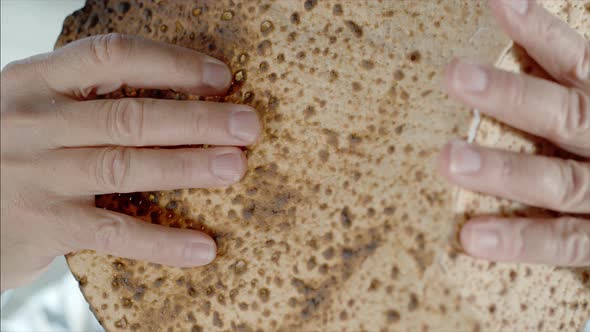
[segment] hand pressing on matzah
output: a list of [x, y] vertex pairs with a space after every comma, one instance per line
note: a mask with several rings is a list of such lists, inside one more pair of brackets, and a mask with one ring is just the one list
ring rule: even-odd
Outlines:
[[[10, 64], [1, 72], [1, 288], [6, 289], [24, 284], [39, 275], [56, 256], [82, 249], [91, 249], [104, 253], [174, 266], [187, 267], [207, 264], [216, 256], [216, 244], [208, 235], [197, 231], [168, 228], [139, 221], [129, 216], [94, 207], [94, 194], [227, 186], [240, 180], [246, 171], [246, 158], [238, 146], [250, 145], [258, 139], [261, 127], [257, 112], [248, 106], [197, 101], [160, 100], [135, 98], [90, 100], [93, 96], [106, 94], [125, 86], [141, 88], [170, 89], [202, 95], [219, 95], [225, 93], [231, 82], [231, 72], [223, 62], [189, 49], [133, 37], [112, 34], [82, 39], [55, 51]], [[173, 149], [157, 149], [151, 147], [190, 145], [198, 144], [221, 146], [205, 149], [188, 147]]]
[[466, 223], [459, 234], [462, 244], [467, 253], [477, 257], [498, 261], [542, 263], [560, 266], [590, 266], [590, 137], [590, 42], [533, 1], [519, 0], [489, 1], [491, 10], [503, 28], [515, 42], [523, 47], [533, 59], [553, 77], [554, 81], [502, 71], [489, 66], [475, 65], [463, 60], [454, 60], [447, 68], [445, 83], [450, 96], [504, 123], [547, 140], [580, 157], [578, 161], [515, 153], [476, 146], [459, 141], [448, 144], [440, 154], [439, 165], [440, 172], [451, 181], [465, 188], [564, 213], [564, 216], [554, 219], [517, 218], [507, 219], [488, 217], [475, 218]]

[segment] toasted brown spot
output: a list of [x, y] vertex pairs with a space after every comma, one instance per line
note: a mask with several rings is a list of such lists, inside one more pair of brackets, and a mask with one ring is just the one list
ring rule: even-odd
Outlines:
[[329, 247], [331, 248], [326, 249], [322, 254], [323, 257], [327, 260], [333, 259], [335, 251], [333, 247]]
[[374, 68], [375, 66], [374, 62], [371, 60], [362, 60], [361, 65], [362, 68], [368, 70], [370, 70]]
[[270, 296], [270, 292], [267, 288], [263, 288], [258, 291], [258, 295], [262, 302], [264, 303], [268, 302]]
[[247, 266], [246, 262], [242, 260], [238, 260], [235, 264], [234, 266], [234, 270], [236, 274], [241, 274], [245, 272], [247, 268]]
[[347, 28], [349, 28], [356, 37], [358, 38], [362, 37], [363, 33], [363, 31], [361, 27], [357, 24], [354, 22], [350, 20], [348, 20], [344, 22]]
[[248, 62], [249, 58], [248, 54], [246, 53], [241, 53], [238, 57], [238, 62], [241, 64], [246, 64]]
[[488, 310], [490, 314], [494, 314], [496, 311], [496, 306], [493, 304], [491, 304], [488, 308]]
[[325, 150], [320, 150], [318, 154], [321, 161], [323, 162], [327, 162], [329, 158], [329, 152]]
[[413, 311], [417, 309], [419, 304], [418, 299], [416, 294], [412, 293], [411, 292], [408, 305], [408, 309], [409, 311]]
[[516, 271], [512, 270], [509, 273], [509, 277], [512, 282], [514, 282], [516, 279], [517, 275]]
[[234, 76], [234, 80], [237, 82], [241, 82], [245, 80], [246, 80], [246, 72], [244, 70], [240, 70], [236, 72]]
[[386, 315], [388, 322], [392, 323], [397, 322], [400, 320], [400, 315], [398, 311], [396, 310], [391, 309], [386, 312]]
[[124, 329], [127, 328], [128, 324], [128, 322], [125, 316], [122, 317], [122, 318], [115, 322], [115, 327]]
[[258, 54], [262, 56], [269, 56], [272, 52], [272, 43], [268, 40], [264, 40], [258, 44], [257, 49]]
[[222, 12], [221, 19], [224, 20], [229, 20], [233, 19], [234, 15], [234, 12], [230, 10], [229, 10]]
[[305, 10], [312, 10], [317, 4], [318, 0], [305, 0], [304, 5]]
[[378, 290], [381, 284], [381, 282], [377, 279], [373, 279], [370, 284], [368, 290], [370, 291], [374, 291]]
[[272, 22], [268, 20], [266, 20], [261, 23], [260, 30], [263, 35], [263, 36], [267, 36], [269, 34], [274, 30], [274, 26]]
[[420, 62], [421, 58], [421, 54], [420, 52], [416, 50], [408, 54], [408, 59], [412, 62]]
[[265, 72], [269, 69], [269, 65], [267, 61], [264, 61], [259, 64], [259, 69], [261, 72]]
[[349, 210], [348, 207], [345, 207], [341, 212], [341, 224], [345, 227], [347, 228], [351, 226], [352, 222], [352, 218]]
[[315, 107], [311, 106], [308, 106], [304, 111], [304, 116], [307, 118], [314, 116], [316, 113]]
[[340, 320], [347, 320], [348, 318], [348, 313], [344, 310], [340, 312], [339, 316]]
[[213, 325], [220, 328], [223, 327], [223, 322], [220, 317], [219, 313], [216, 310], [213, 314]]

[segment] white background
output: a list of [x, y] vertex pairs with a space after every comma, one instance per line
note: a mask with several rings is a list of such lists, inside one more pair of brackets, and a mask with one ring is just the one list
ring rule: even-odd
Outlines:
[[52, 50], [57, 37], [61, 31], [62, 24], [65, 17], [74, 11], [82, 7], [85, 2], [82, 0], [0, 0], [1, 24], [0, 28], [1, 34], [0, 38], [1, 44], [1, 65], [2, 69], [9, 62], [27, 57], [35, 54], [47, 52]]

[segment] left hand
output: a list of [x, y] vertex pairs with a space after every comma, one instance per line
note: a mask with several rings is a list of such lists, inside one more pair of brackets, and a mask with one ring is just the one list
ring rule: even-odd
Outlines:
[[[216, 243], [210, 236], [197, 230], [172, 228], [145, 222], [130, 216], [95, 207], [95, 194], [122, 193], [183, 188], [208, 188], [229, 186], [240, 180], [247, 170], [247, 158], [238, 147], [255, 143], [262, 130], [257, 111], [246, 105], [188, 100], [159, 100], [147, 98], [93, 99], [93, 95], [105, 95], [125, 86], [154, 89], [172, 89], [202, 96], [225, 95], [231, 81], [231, 71], [224, 62], [193, 50], [134, 36], [107, 34], [80, 39], [54, 51], [9, 64], [0, 74], [1, 176], [1, 238], [1, 290], [21, 286], [39, 276], [56, 256], [88, 248], [100, 253], [180, 267], [200, 266], [210, 263], [216, 255]], [[199, 148], [201, 144], [214, 145], [209, 148]]]
[[467, 253], [477, 257], [498, 261], [541, 263], [560, 266], [590, 266], [590, 220], [582, 215], [590, 213], [590, 136], [590, 42], [533, 1], [521, 0], [490, 0], [489, 6], [502, 27], [519, 44], [554, 78], [554, 82], [522, 74], [514, 74], [487, 66], [475, 65], [456, 59], [448, 66], [445, 81], [449, 94], [464, 103], [504, 123], [546, 139], [566, 150], [585, 158], [584, 162], [515, 153], [475, 146], [462, 142], [449, 143], [442, 151], [439, 161], [440, 172], [452, 182], [468, 189], [510, 199], [534, 206], [579, 215], [552, 219], [481, 217], [470, 220], [461, 230], [460, 239]]

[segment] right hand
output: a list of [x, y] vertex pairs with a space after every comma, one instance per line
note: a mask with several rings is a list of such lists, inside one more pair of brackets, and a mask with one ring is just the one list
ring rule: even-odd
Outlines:
[[83, 249], [91, 249], [102, 253], [182, 267], [198, 266], [210, 263], [216, 255], [216, 244], [208, 235], [196, 231], [170, 228], [143, 222], [129, 216], [94, 207], [95, 194], [227, 186], [239, 181], [245, 173], [247, 160], [240, 149], [235, 147], [156, 149], [144, 147], [201, 144], [224, 146], [240, 146], [254, 143], [260, 134], [261, 126], [257, 112], [248, 106], [197, 101], [177, 101], [133, 98], [119, 99], [87, 100], [90, 95], [110, 93], [125, 85], [137, 88], [171, 89], [202, 95], [219, 95], [225, 93], [231, 81], [231, 72], [223, 62], [192, 50], [139, 38], [114, 34], [86, 38], [54, 51], [9, 64], [1, 72], [1, 286], [2, 290], [28, 283], [41, 273], [56, 256]]
[[525, 74], [516, 74], [458, 59], [453, 61], [447, 68], [445, 82], [449, 95], [501, 122], [551, 142], [578, 157], [567, 159], [504, 151], [455, 141], [445, 147], [440, 155], [439, 168], [442, 174], [453, 183], [473, 191], [480, 192], [538, 207], [560, 212], [557, 218], [480, 216], [472, 218], [461, 228], [460, 237], [464, 250], [472, 256], [501, 262], [536, 263], [558, 266], [590, 266], [590, 109], [590, 44], [588, 40], [532, 0], [490, 1], [489, 6], [500, 25], [554, 80], [547, 80]]

